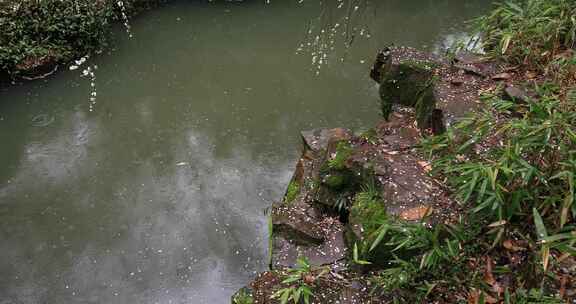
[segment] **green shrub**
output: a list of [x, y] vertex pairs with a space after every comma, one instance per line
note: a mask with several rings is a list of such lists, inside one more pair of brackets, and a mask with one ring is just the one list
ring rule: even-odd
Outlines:
[[418, 279], [432, 272], [437, 271], [439, 267], [448, 262], [454, 262], [460, 251], [459, 247], [463, 240], [462, 233], [458, 228], [439, 224], [431, 228], [421, 222], [409, 222], [401, 220], [387, 214], [385, 204], [374, 186], [366, 185], [357, 195], [350, 212], [351, 222], [362, 224], [362, 237], [360, 241], [355, 243], [353, 247], [353, 262], [362, 265], [375, 265], [381, 268], [371, 279], [374, 284], [375, 291], [389, 293], [399, 288], [409, 288], [418, 285]]
[[314, 295], [313, 289], [315, 282], [330, 270], [326, 267], [313, 267], [305, 257], [299, 257], [297, 260], [297, 264], [295, 268], [288, 269], [288, 271], [281, 283], [286, 287], [277, 290], [272, 296], [273, 299], [280, 299], [281, 304], [285, 304], [291, 301], [295, 304], [298, 304], [302, 302], [309, 304]]
[[335, 154], [328, 162], [328, 168], [335, 170], [341, 170], [345, 169], [345, 161], [349, 158], [353, 151], [351, 144], [347, 141], [340, 141], [337, 145]]
[[575, 195], [576, 173], [576, 114], [573, 110], [576, 105], [560, 101], [557, 88], [552, 84], [536, 88], [542, 97], [524, 104], [506, 101], [492, 95], [485, 98], [489, 108], [483, 112], [471, 116], [445, 134], [425, 141], [424, 146], [434, 159], [434, 172], [444, 176], [465, 205], [470, 209], [469, 218], [482, 222], [489, 233], [477, 236], [491, 243], [493, 248], [518, 235], [527, 240], [535, 252], [531, 253], [532, 258], [526, 262], [533, 265], [539, 264], [540, 270], [529, 274], [518, 274], [516, 280], [538, 284], [546, 279], [548, 271], [557, 263], [556, 258], [562, 255], [576, 255], [576, 199]]
[[476, 23], [478, 30], [483, 38], [484, 47], [491, 55], [502, 59], [513, 64], [524, 65], [543, 70], [559, 53], [576, 46], [576, 2], [572, 0], [513, 0], [501, 3], [489, 14], [478, 19]]
[[109, 39], [111, 23], [117, 20], [122, 20], [128, 29], [127, 16], [142, 8], [151, 6], [163, 0], [125, 0], [121, 1], [109, 0], [32, 0], [16, 1], [8, 0], [0, 3], [0, 66], [0, 70], [8, 72], [13, 75], [17, 75], [21, 72], [41, 65], [45, 62], [54, 63], [68, 62], [106, 47]]
[[0, 20], [0, 26], [2, 30], [0, 34], [0, 68], [9, 71], [25, 68], [26, 63], [42, 57], [50, 56], [57, 60], [69, 60], [79, 54], [83, 55], [91, 52], [105, 44], [113, 11], [112, 6], [103, 4], [97, 1], [61, 1], [48, 0], [44, 1], [24, 1], [18, 4], [18, 9], [1, 15]]

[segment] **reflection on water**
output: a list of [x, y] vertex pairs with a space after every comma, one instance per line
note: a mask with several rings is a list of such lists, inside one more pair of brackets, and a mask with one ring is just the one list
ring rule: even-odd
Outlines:
[[97, 103], [87, 101], [92, 95], [92, 77], [82, 78], [80, 70], [62, 72], [46, 82], [29, 83], [0, 93], [0, 303], [227, 303], [231, 294], [267, 265], [267, 225], [264, 211], [272, 201], [280, 199], [299, 151], [299, 130], [312, 128], [342, 126], [359, 129], [371, 126], [377, 119], [377, 88], [367, 76], [371, 59], [378, 49], [391, 42], [434, 49], [449, 37], [461, 35], [459, 25], [488, 6], [483, 0], [389, 1], [348, 0], [326, 1], [220, 2], [178, 1], [131, 21], [134, 39], [128, 39], [120, 26], [114, 52], [90, 59], [86, 66], [97, 66]]

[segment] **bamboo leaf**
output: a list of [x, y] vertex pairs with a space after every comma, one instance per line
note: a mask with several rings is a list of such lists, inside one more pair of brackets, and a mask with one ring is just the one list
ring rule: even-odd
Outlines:
[[546, 272], [548, 268], [549, 263], [550, 251], [548, 246], [546, 245], [545, 244], [542, 248], [542, 252], [543, 270]]
[[376, 238], [372, 243], [370, 249], [369, 247], [369, 251], [373, 251], [380, 243], [386, 234], [389, 228], [389, 226], [387, 225], [381, 227], [379, 232]]
[[511, 34], [505, 34], [502, 39], [502, 45], [501, 54], [504, 55], [507, 51], [511, 42], [513, 35]]
[[549, 236], [548, 235], [548, 234], [542, 218], [540, 214], [536, 208], [533, 208], [533, 215], [534, 223], [536, 227], [536, 230], [538, 238], [539, 239], [541, 240]]

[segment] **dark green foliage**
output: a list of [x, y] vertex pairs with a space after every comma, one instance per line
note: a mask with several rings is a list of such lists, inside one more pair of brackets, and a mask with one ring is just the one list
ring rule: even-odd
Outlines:
[[328, 168], [335, 170], [341, 170], [345, 169], [345, 161], [349, 158], [353, 151], [351, 144], [347, 141], [341, 141], [337, 143], [335, 155], [328, 161]]
[[557, 88], [553, 85], [545, 85], [536, 88], [541, 97], [537, 100], [530, 100], [526, 105], [502, 100], [496, 96], [485, 96], [488, 107], [484, 112], [473, 115], [442, 135], [425, 140], [422, 145], [433, 159], [434, 173], [445, 177], [469, 210], [468, 219], [476, 221], [475, 225], [488, 230], [487, 234], [475, 234], [468, 232], [469, 236], [489, 245], [489, 247], [470, 253], [473, 257], [486, 255], [490, 249], [500, 245], [503, 241], [522, 237], [539, 252], [532, 252], [524, 267], [526, 271], [517, 273], [514, 280], [521, 286], [535, 289], [529, 293], [519, 290], [509, 295], [511, 303], [558, 303], [557, 299], [542, 297], [536, 301], [535, 290], [541, 292], [550, 270], [558, 262], [554, 259], [561, 254], [576, 254], [576, 202], [574, 192], [576, 165], [576, 104], [560, 100]]
[[323, 183], [331, 189], [335, 190], [339, 190], [345, 187], [349, 179], [346, 173], [339, 172], [335, 172], [326, 175], [323, 180]]
[[320, 194], [327, 203], [339, 211], [345, 210], [348, 206], [348, 196], [355, 191], [361, 181], [365, 176], [363, 172], [358, 176], [353, 169], [347, 167], [347, 161], [353, 152], [353, 147], [351, 143], [347, 141], [341, 141], [336, 144], [334, 152], [324, 164], [320, 170], [320, 183], [317, 189]]
[[309, 304], [311, 299], [314, 295], [313, 288], [317, 280], [330, 270], [326, 267], [315, 267], [311, 265], [307, 259], [303, 257], [299, 257], [295, 268], [287, 269], [288, 272], [282, 281], [282, 284], [287, 286], [276, 291], [272, 296], [272, 298], [280, 300], [281, 304], [285, 304], [289, 302], [296, 304], [302, 303]]
[[523, 289], [521, 289], [516, 291], [516, 293], [512, 295], [507, 291], [504, 297], [505, 299], [504, 304], [560, 304], [565, 302], [555, 297], [549, 296], [544, 295], [540, 290], [536, 289], [532, 289], [528, 291]]
[[[523, 104], [502, 100], [497, 95], [485, 96], [486, 110], [472, 115], [441, 135], [425, 139], [421, 145], [433, 162], [433, 174], [446, 181], [458, 197], [466, 211], [457, 225], [440, 225], [431, 230], [419, 224], [400, 222], [386, 215], [384, 204], [376, 194], [365, 191], [359, 194], [351, 213], [351, 220], [360, 222], [364, 228], [362, 240], [354, 245], [355, 260], [374, 263], [374, 253], [381, 247], [388, 247], [379, 258], [387, 262], [372, 278], [376, 292], [381, 292], [394, 303], [452, 303], [469, 300], [470, 290], [477, 290], [481, 304], [489, 293], [503, 303], [564, 303], [556, 297], [558, 285], [559, 258], [576, 254], [576, 197], [574, 191], [576, 180], [576, 92], [574, 88], [576, 58], [570, 50], [576, 46], [576, 2], [569, 0], [528, 0], [502, 3], [489, 15], [480, 19], [478, 25], [490, 55], [546, 76], [552, 83], [536, 85], [535, 90], [538, 97]], [[490, 277], [501, 276], [499, 296], [495, 294]], [[390, 112], [392, 103], [382, 103], [385, 116]], [[490, 259], [498, 260], [493, 269], [484, 268]], [[511, 256], [523, 260], [515, 265], [506, 260]], [[518, 240], [524, 244], [520, 249], [510, 248]], [[470, 266], [470, 261], [481, 261], [475, 266]], [[400, 254], [401, 248], [412, 249]]]
[[477, 29], [482, 35], [485, 47], [492, 56], [500, 58], [513, 64], [526, 65], [533, 68], [546, 69], [547, 65], [554, 60], [558, 54], [575, 46], [576, 42], [576, 2], [572, 0], [512, 0], [500, 4], [489, 14], [477, 20]]
[[106, 35], [109, 29], [109, 22], [113, 13], [112, 5], [103, 5], [97, 1], [24, 1], [20, 3], [17, 10], [3, 13], [0, 18], [0, 26], [2, 30], [0, 34], [0, 68], [9, 71], [15, 71], [19, 69], [25, 69], [27, 64], [33, 64], [33, 61], [48, 57], [54, 60], [70, 60], [75, 56], [87, 54], [104, 45], [106, 40]]
[[[121, 8], [115, 0], [27, 0], [25, 1], [8, 1], [2, 4], [0, 8], [0, 70], [5, 71], [15, 76], [22, 72], [48, 63], [53, 64], [73, 60], [101, 49], [106, 46], [109, 36], [111, 22], [121, 19]], [[121, 1], [128, 15], [138, 8], [160, 2], [160, 0], [125, 0]]]
[[501, 100], [496, 97], [489, 97], [487, 101], [491, 109], [465, 120], [447, 134], [424, 143], [431, 155], [440, 156], [435, 163], [437, 172], [450, 177], [450, 181], [464, 202], [471, 202], [474, 212], [485, 215], [494, 221], [525, 222], [525, 217], [531, 215], [534, 209], [542, 211], [546, 226], [556, 232], [560, 232], [568, 224], [572, 222], [576, 213], [574, 189], [576, 166], [576, 112], [571, 110], [574, 105], [562, 105], [555, 92], [548, 87], [542, 87], [538, 90], [543, 96], [540, 100], [532, 101], [525, 105]]
[[435, 269], [441, 262], [451, 260], [459, 253], [458, 244], [463, 238], [453, 226], [452, 228], [442, 225], [437, 225], [433, 230], [421, 222], [408, 222], [389, 216], [386, 212], [386, 207], [374, 185], [368, 184], [357, 195], [350, 213], [350, 223], [359, 224], [362, 228], [359, 236], [350, 240], [358, 252], [354, 260], [366, 260], [371, 264], [386, 268], [379, 276], [382, 280], [385, 276], [391, 281], [384, 286], [379, 286], [385, 289], [399, 287], [397, 280], [406, 280], [407, 276], [395, 276], [400, 272], [407, 274], [420, 269]]

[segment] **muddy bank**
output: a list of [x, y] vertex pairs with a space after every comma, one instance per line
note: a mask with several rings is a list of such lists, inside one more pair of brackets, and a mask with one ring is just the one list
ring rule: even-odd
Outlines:
[[[373, 274], [387, 269], [395, 262], [395, 256], [422, 256], [425, 240], [414, 240], [420, 234], [440, 226], [457, 222], [462, 212], [461, 207], [443, 182], [430, 176], [431, 166], [417, 148], [422, 137], [440, 133], [470, 112], [481, 108], [479, 97], [482, 92], [494, 91], [510, 80], [502, 74], [502, 67], [472, 54], [462, 54], [450, 59], [437, 57], [413, 49], [400, 47], [385, 50], [379, 54], [371, 72], [372, 78], [380, 83], [381, 107], [384, 118], [377, 126], [361, 134], [343, 128], [314, 130], [302, 132], [303, 150], [283, 201], [273, 204], [271, 215], [271, 243], [270, 270], [257, 276], [254, 281], [232, 298], [232, 303], [280, 303], [283, 298], [302, 297], [306, 289], [310, 289], [310, 298], [312, 303], [386, 303], [391, 295], [374, 289]], [[401, 238], [412, 239], [411, 245], [396, 242]], [[389, 225], [389, 232], [382, 232], [381, 225]]]

